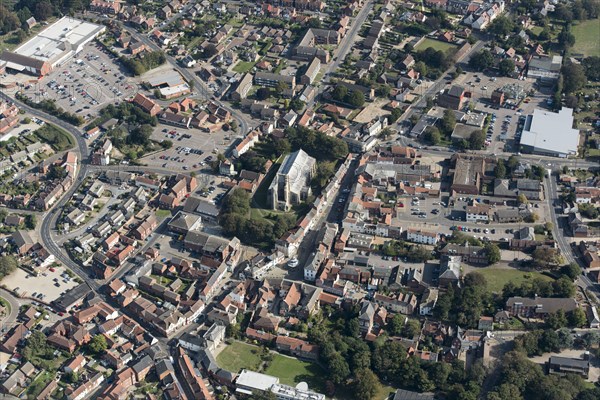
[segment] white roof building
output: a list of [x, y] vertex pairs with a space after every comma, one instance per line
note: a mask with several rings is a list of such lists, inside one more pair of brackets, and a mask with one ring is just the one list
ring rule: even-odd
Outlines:
[[242, 370], [236, 381], [236, 392], [251, 395], [255, 391], [260, 391], [264, 392], [269, 391], [272, 386], [279, 383], [279, 378], [268, 375], [246, 370]]
[[527, 116], [522, 134], [521, 141], [522, 151], [543, 155], [559, 157], [564, 157], [577, 154], [580, 136], [579, 135], [579, 130], [572, 128], [573, 124], [573, 110], [568, 108], [563, 108], [557, 113], [539, 109], [535, 109], [532, 115]]
[[[5, 51], [0, 58], [0, 62], [5, 61], [8, 68], [20, 71], [26, 71], [43, 75], [47, 73], [50, 69], [63, 62], [82, 50], [84, 45], [106, 30], [106, 27], [65, 16], [11, 52]], [[46, 68], [41, 66], [47, 64]]]

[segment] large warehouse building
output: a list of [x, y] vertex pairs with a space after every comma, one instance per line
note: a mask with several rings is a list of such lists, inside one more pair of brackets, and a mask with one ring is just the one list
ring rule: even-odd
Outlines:
[[539, 109], [535, 109], [532, 115], [527, 116], [523, 130], [521, 140], [522, 151], [524, 152], [557, 157], [564, 157], [577, 154], [580, 137], [578, 129], [573, 129], [573, 110], [568, 108], [563, 108], [557, 113]]
[[42, 77], [47, 74], [54, 68], [82, 50], [83, 46], [105, 31], [105, 27], [69, 17], [65, 16], [13, 51], [4, 51], [0, 56], [0, 68], [4, 67], [15, 71], [28, 73]]

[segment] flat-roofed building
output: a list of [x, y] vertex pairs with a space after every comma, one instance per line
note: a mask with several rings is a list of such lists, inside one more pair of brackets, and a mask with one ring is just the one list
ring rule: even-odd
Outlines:
[[577, 154], [580, 139], [579, 130], [573, 128], [573, 109], [567, 108], [563, 108], [557, 113], [539, 109], [535, 109], [532, 115], [527, 116], [523, 130], [520, 144], [523, 152], [564, 158], [568, 156]]
[[103, 26], [65, 16], [23, 44], [13, 51], [5, 50], [0, 57], [0, 63], [9, 69], [41, 76], [48, 74], [54, 67], [65, 62], [74, 55], [82, 51], [84, 46], [107, 29]]
[[254, 83], [257, 85], [267, 87], [272, 87], [276, 88], [282, 82], [286, 87], [290, 89], [294, 89], [296, 84], [295, 80], [295, 76], [291, 75], [283, 75], [267, 72], [257, 72], [254, 77]]

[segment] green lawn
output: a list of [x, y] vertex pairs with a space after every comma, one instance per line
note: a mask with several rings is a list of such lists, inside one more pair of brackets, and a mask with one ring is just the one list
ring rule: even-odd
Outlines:
[[156, 218], [161, 219], [171, 217], [171, 211], [169, 210], [158, 209], [155, 213]]
[[236, 342], [226, 347], [217, 357], [217, 362], [219, 366], [229, 371], [238, 373], [242, 369], [258, 370], [260, 366], [261, 361], [259, 356], [261, 351], [259, 347], [248, 345], [241, 342]]
[[254, 67], [255, 63], [256, 62], [251, 62], [239, 61], [233, 68], [234, 71], [240, 73], [244, 73], [248, 72]]
[[599, 40], [600, 36], [600, 18], [578, 23], [572, 27], [572, 32], [576, 38], [576, 42], [572, 53], [582, 53], [588, 56], [600, 56], [600, 44]]
[[307, 382], [310, 389], [319, 392], [324, 392], [324, 381], [325, 373], [321, 367], [317, 364], [279, 355], [276, 355], [271, 363], [264, 373], [278, 377], [282, 383], [292, 386], [296, 386], [300, 382]]
[[457, 47], [456, 45], [429, 38], [425, 38], [415, 49], [416, 50], [424, 50], [430, 47], [434, 49], [435, 50], [447, 51], [449, 49]]
[[273, 359], [265, 371], [261, 371], [262, 362], [260, 356], [262, 348], [241, 342], [235, 342], [226, 347], [217, 357], [217, 362], [220, 367], [232, 372], [238, 372], [243, 369], [247, 369], [260, 372], [280, 378], [282, 383], [294, 386], [298, 383], [304, 381], [308, 383], [310, 389], [320, 392], [324, 392], [324, 380], [325, 374], [322, 368], [317, 364], [296, 359], [278, 354], [273, 354]]
[[538, 35], [543, 31], [543, 27], [539, 26], [534, 26], [530, 28], [530, 29], [533, 34]]
[[530, 280], [538, 277], [545, 280], [551, 281], [553, 279], [536, 271], [526, 272], [514, 269], [484, 268], [476, 271], [483, 275], [486, 279], [488, 284], [488, 289], [493, 292], [500, 293], [505, 285], [507, 283], [511, 281], [515, 284], [518, 285], [526, 280]]

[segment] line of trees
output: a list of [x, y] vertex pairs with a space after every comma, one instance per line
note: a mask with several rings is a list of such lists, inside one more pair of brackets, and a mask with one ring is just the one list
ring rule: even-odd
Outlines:
[[123, 64], [133, 75], [138, 76], [163, 64], [166, 62], [166, 57], [163, 51], [154, 51], [152, 52], [145, 52], [142, 57], [133, 58], [125, 56], [121, 56], [119, 59]]
[[66, 111], [61, 107], [57, 107], [55, 100], [51, 99], [45, 99], [39, 102], [35, 102], [27, 96], [19, 92], [15, 96], [17, 100], [21, 101], [27, 105], [33, 108], [39, 109], [64, 121], [73, 125], [78, 126], [82, 125], [84, 121], [83, 117]]

